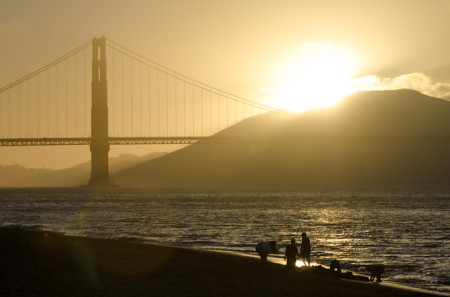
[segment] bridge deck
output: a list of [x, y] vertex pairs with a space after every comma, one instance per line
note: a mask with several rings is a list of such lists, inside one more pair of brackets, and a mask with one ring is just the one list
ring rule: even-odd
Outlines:
[[[267, 141], [272, 141], [285, 144], [296, 144], [301, 143], [305, 144], [312, 143], [358, 143], [362, 144], [389, 143], [450, 143], [450, 135], [432, 135], [434, 136], [411, 137], [406, 136], [402, 137], [398, 136], [379, 136], [375, 137], [363, 136], [347, 136], [325, 137], [321, 136], [313, 137], [274, 137], [270, 138], [258, 136], [252, 137], [235, 136], [207, 137], [196, 136], [192, 137], [109, 137], [109, 145], [127, 145], [150, 144], [193, 144], [202, 141], [202, 143], [214, 143], [218, 144], [229, 143], [246, 143], [250, 142], [255, 143], [267, 143]], [[90, 137], [84, 138], [34, 138], [0, 139], [0, 146], [38, 146], [61, 145], [90, 145], [91, 141]]]
[[[91, 141], [90, 136], [85, 138], [27, 138], [5, 139], [0, 139], [0, 146], [38, 146], [61, 145], [90, 145]], [[197, 142], [208, 137], [110, 137], [108, 142], [112, 145], [119, 145], [142, 144], [192, 144]]]

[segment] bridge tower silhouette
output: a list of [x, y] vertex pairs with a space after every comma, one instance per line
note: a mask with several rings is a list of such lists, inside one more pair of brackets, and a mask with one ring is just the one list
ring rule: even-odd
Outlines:
[[89, 180], [89, 186], [113, 186], [109, 176], [109, 172], [108, 155], [110, 148], [108, 133], [108, 114], [107, 97], [106, 40], [103, 36], [102, 38], [93, 38], [92, 49], [93, 49], [92, 70], [92, 96], [91, 119], [91, 141], [90, 145], [91, 157], [91, 176]]

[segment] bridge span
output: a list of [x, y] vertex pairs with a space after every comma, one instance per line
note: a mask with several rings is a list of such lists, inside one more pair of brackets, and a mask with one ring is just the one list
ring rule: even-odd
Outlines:
[[152, 61], [133, 51], [104, 37], [90, 40], [59, 58], [24, 77], [0, 88], [0, 146], [90, 145], [91, 155], [91, 176], [88, 182], [89, 186], [113, 186], [109, 173], [108, 156], [110, 145], [167, 144], [193, 144], [203, 140], [247, 118], [268, 112], [272, 112], [282, 117], [289, 117], [294, 115], [223, 91], [179, 73]]

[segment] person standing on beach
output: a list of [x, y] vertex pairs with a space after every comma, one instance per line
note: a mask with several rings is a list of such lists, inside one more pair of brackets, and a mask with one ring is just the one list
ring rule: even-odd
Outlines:
[[295, 243], [295, 239], [293, 238], [291, 239], [291, 243], [286, 246], [285, 255], [284, 259], [288, 262], [286, 262], [287, 268], [291, 269], [295, 267], [296, 265], [296, 259], [298, 254], [298, 250]]
[[264, 242], [259, 242], [256, 246], [255, 248], [260, 257], [263, 262], [266, 262], [268, 254], [272, 253], [276, 253], [278, 252], [278, 248], [276, 246], [276, 241], [268, 241]]
[[302, 260], [305, 266], [307, 266], [306, 265], [310, 267], [310, 258], [311, 246], [309, 236], [308, 238], [305, 232], [303, 232], [302, 235], [302, 242], [300, 250], [300, 257]]

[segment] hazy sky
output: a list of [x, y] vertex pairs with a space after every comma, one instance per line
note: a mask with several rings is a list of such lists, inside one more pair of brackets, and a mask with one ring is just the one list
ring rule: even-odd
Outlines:
[[[231, 93], [251, 99], [264, 100], [265, 90], [279, 91], [287, 79], [283, 69], [301, 55], [310, 44], [319, 49], [330, 48], [341, 50], [353, 58], [352, 79], [359, 83], [378, 88], [412, 87], [434, 96], [450, 97], [450, 0], [378, 0], [374, 1], [356, 0], [325, 1], [247, 0], [141, 0], [78, 0], [74, 1], [52, 0], [0, 0], [0, 87], [5, 85], [33, 71], [94, 37], [105, 36], [159, 63], [186, 75]], [[44, 148], [0, 148], [0, 164], [11, 164], [22, 161], [27, 166], [40, 167]], [[89, 158], [89, 147], [70, 148], [51, 148], [54, 159], [51, 167], [65, 167]], [[127, 151], [138, 152], [132, 147], [117, 147], [112, 151], [112, 155]], [[146, 146], [139, 149], [141, 155], [148, 150], [159, 151], [168, 148]], [[61, 157], [68, 151], [73, 152], [74, 158]]]

